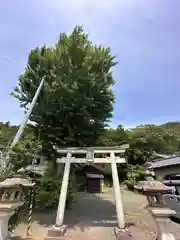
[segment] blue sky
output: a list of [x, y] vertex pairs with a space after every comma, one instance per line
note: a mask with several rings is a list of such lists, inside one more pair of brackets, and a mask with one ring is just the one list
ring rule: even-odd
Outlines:
[[114, 75], [116, 79], [116, 84], [114, 88], [116, 96], [116, 103], [112, 125], [122, 124], [126, 127], [131, 127], [139, 124], [150, 123], [162, 123], [168, 121], [180, 120], [180, 16], [179, 14], [180, 4], [179, 0], [86, 0], [68, 0], [64, 1], [58, 0], [0, 0], [0, 28], [1, 32], [0, 43], [0, 121], [9, 121], [13, 124], [17, 124], [21, 123], [23, 116], [23, 112], [19, 107], [18, 102], [9, 94], [18, 81], [18, 77], [24, 70], [30, 50], [43, 44], [52, 45], [57, 42], [60, 32], [71, 32], [74, 26], [79, 24], [84, 26], [85, 31], [89, 33], [91, 40], [95, 43], [111, 47], [112, 53], [116, 55], [119, 63], [114, 70]]

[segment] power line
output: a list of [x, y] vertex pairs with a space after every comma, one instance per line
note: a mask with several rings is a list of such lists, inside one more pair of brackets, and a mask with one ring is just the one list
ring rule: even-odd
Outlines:
[[3, 59], [14, 64], [18, 64], [16, 62], [6, 56], [3, 56]]

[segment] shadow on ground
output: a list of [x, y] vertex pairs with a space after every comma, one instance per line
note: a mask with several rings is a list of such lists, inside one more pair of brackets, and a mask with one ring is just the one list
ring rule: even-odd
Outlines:
[[[108, 189], [104, 194], [92, 195], [91, 196], [84, 193], [78, 193], [76, 201], [73, 205], [71, 211], [66, 211], [65, 216], [65, 222], [68, 226], [68, 233], [65, 239], [68, 240], [85, 240], [83, 239], [90, 240], [94, 239], [99, 240], [101, 239], [108, 240], [112, 239], [113, 227], [117, 226], [115, 208], [113, 201], [112, 189]], [[145, 197], [125, 190], [122, 190], [124, 212], [126, 221], [134, 222], [139, 235], [137, 239], [142, 240], [150, 240], [155, 239], [157, 228], [154, 220], [145, 207], [147, 206], [147, 201]], [[33, 236], [39, 240], [43, 240], [46, 235], [47, 237], [47, 227], [53, 225], [55, 222], [56, 215], [54, 211], [54, 213], [48, 213], [34, 214], [33, 219], [33, 223], [32, 227], [33, 231]], [[175, 233], [175, 239], [180, 239], [180, 234], [179, 224], [172, 222], [168, 227], [170, 232]], [[27, 227], [27, 223], [25, 222], [18, 226], [17, 230], [15, 234], [22, 236], [25, 231]]]
[[180, 219], [179, 219], [175, 217], [170, 217], [171, 221], [174, 221], [172, 222], [176, 223], [180, 225]]
[[[115, 206], [112, 202], [107, 199], [104, 200], [99, 194], [93, 195], [91, 195], [83, 193], [77, 193], [76, 200], [73, 204], [72, 206], [72, 210], [68, 210], [65, 214], [65, 218], [64, 222], [68, 225], [68, 228], [73, 228], [77, 227], [82, 230], [80, 231], [85, 231], [85, 229], [92, 227], [115, 227], [117, 223], [116, 218]], [[34, 214], [33, 219], [37, 223], [46, 227], [55, 224], [56, 213], [55, 211], [50, 213], [46, 213]]]

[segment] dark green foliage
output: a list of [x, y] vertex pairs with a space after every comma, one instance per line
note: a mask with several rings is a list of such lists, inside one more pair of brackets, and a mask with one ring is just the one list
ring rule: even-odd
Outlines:
[[21, 216], [22, 214], [20, 209], [19, 209], [17, 210], [16, 210], [14, 214], [13, 214], [9, 220], [8, 227], [9, 232], [13, 232], [17, 226], [21, 223]]
[[106, 130], [104, 134], [100, 136], [100, 138], [98, 140], [98, 145], [103, 146], [119, 146], [123, 144], [128, 142], [128, 137], [127, 133], [124, 129], [122, 125], [119, 125], [116, 129], [110, 128], [107, 130]]
[[18, 129], [18, 126], [12, 126], [11, 127], [10, 122], [5, 122], [7, 123], [0, 122], [0, 149], [5, 149], [3, 148], [9, 147], [7, 146], [11, 143], [10, 142], [13, 138], [15, 134]]
[[36, 123], [35, 128], [36, 131], [41, 131], [41, 140], [50, 147], [53, 145], [62, 146], [86, 146], [93, 145], [101, 134], [104, 132], [104, 128], [107, 124], [108, 120], [112, 117], [112, 113], [114, 100], [114, 95], [112, 91], [112, 86], [114, 82], [112, 75], [112, 68], [116, 63], [110, 53], [110, 49], [100, 46], [96, 46], [91, 43], [81, 27], [76, 27], [70, 35], [61, 34], [58, 42], [52, 49], [44, 47], [32, 50], [29, 56], [28, 64], [23, 75], [19, 79], [19, 86], [15, 88], [13, 95], [18, 98], [22, 107], [26, 107], [31, 101], [35, 93], [42, 78], [45, 76], [45, 84], [30, 119]]
[[44, 176], [36, 186], [35, 203], [35, 208], [42, 211], [46, 209], [49, 210], [54, 208], [57, 207], [59, 196], [61, 184], [61, 178], [56, 177]]
[[[36, 182], [35, 193], [35, 209], [39, 211], [49, 210], [56, 209], [58, 205], [59, 197], [61, 188], [62, 176], [58, 176], [51, 174], [51, 169], [48, 169], [45, 175], [40, 179]], [[70, 208], [73, 200], [74, 200], [74, 194], [76, 190], [76, 185], [75, 178], [73, 174], [71, 174], [70, 177], [68, 189], [67, 199], [66, 206], [68, 208]]]
[[129, 190], [134, 190], [134, 186], [140, 181], [144, 180], [144, 175], [145, 171], [143, 167], [144, 166], [136, 165], [135, 166], [129, 165], [127, 169], [127, 173], [126, 180], [124, 181]]
[[104, 175], [105, 179], [104, 179], [106, 184], [109, 186], [112, 186], [112, 173], [110, 164], [104, 164], [104, 169], [103, 167], [104, 173]]

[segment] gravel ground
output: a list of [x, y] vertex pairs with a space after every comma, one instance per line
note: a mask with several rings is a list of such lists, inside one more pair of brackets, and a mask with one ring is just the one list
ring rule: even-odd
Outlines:
[[[124, 190], [122, 191], [123, 195], [123, 201], [124, 205], [125, 215], [127, 221], [131, 221], [135, 223], [137, 228], [145, 234], [147, 240], [153, 240], [156, 235], [157, 228], [154, 220], [151, 215], [148, 211], [146, 207], [147, 205], [146, 197], [142, 195], [131, 192]], [[180, 240], [180, 224], [171, 221], [168, 227], [169, 232], [174, 234], [176, 240]]]
[[[88, 195], [84, 193], [77, 193], [77, 199], [73, 206], [73, 210], [66, 212], [65, 218], [65, 222], [68, 226], [68, 231], [67, 235], [64, 239], [83, 240], [108, 240], [113, 239], [113, 228], [117, 225], [114, 201], [113, 198], [113, 193], [112, 189], [108, 189], [102, 194], [92, 195]], [[156, 226], [151, 216], [145, 207], [147, 204], [146, 199], [144, 196], [137, 194], [124, 190], [122, 190], [123, 201], [125, 216], [126, 221], [135, 222], [136, 228], [132, 227], [132, 232], [136, 229], [137, 239], [140, 240], [153, 240], [156, 234]], [[41, 214], [34, 214], [33, 219], [33, 237], [37, 240], [43, 240], [47, 233], [48, 227], [54, 224], [55, 218], [55, 213], [50, 214], [45, 213]], [[180, 225], [176, 223], [171, 222], [169, 226], [169, 230], [175, 234], [176, 240], [180, 240]], [[27, 225], [24, 221], [24, 223], [20, 224], [15, 233], [24, 237]]]

